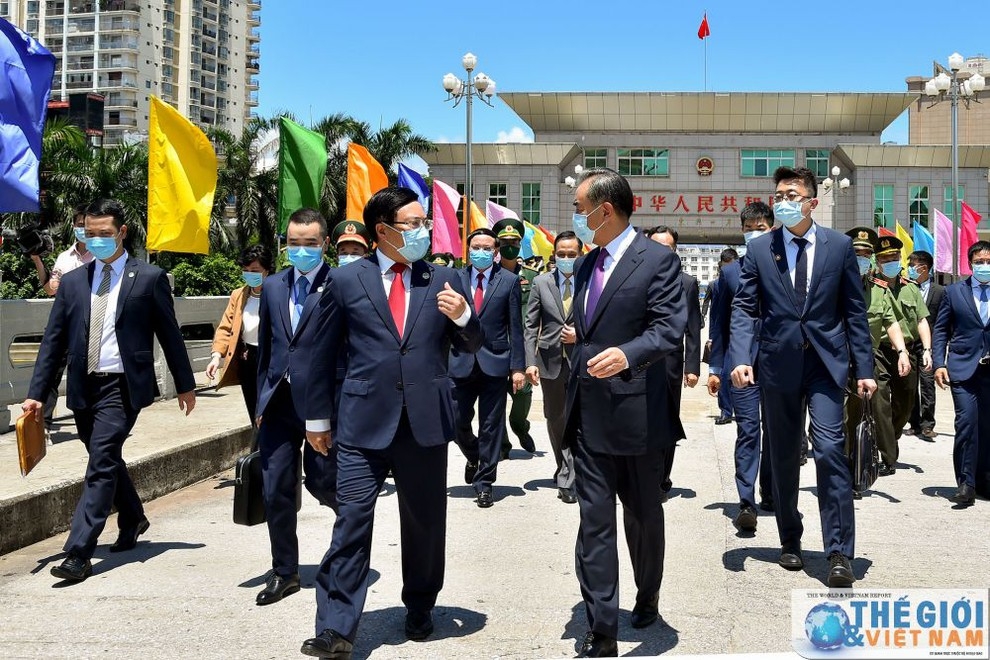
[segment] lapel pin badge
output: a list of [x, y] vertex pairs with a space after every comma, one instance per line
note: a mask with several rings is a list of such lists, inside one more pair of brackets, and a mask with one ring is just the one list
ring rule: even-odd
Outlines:
[[132, 270], [128, 275], [129, 278], [133, 278], [135, 275], [135, 274]]
[[426, 271], [422, 273], [422, 277], [424, 280], [428, 280], [430, 279], [430, 275], [428, 271]]
[[324, 289], [324, 288], [322, 285], [317, 288], [317, 293], [322, 293]]
[[775, 261], [781, 261], [781, 256], [778, 254], [774, 256]]

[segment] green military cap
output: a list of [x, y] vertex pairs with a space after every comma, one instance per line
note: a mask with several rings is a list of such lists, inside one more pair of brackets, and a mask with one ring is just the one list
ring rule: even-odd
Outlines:
[[450, 253], [437, 253], [432, 256], [431, 261], [434, 265], [447, 266], [447, 267], [452, 266], [454, 262], [454, 256]]
[[372, 239], [370, 234], [363, 223], [355, 220], [344, 220], [335, 226], [332, 233], [332, 241], [335, 246], [345, 242], [353, 242], [361, 245], [370, 250]]
[[878, 238], [877, 232], [873, 228], [861, 226], [862, 227], [856, 227], [846, 232], [846, 235], [852, 238], [852, 243], [854, 248], [861, 248], [873, 251]]
[[903, 247], [902, 241], [896, 237], [892, 236], [881, 236], [877, 238], [874, 249], [876, 256], [879, 256], [894, 252], [900, 252]]
[[504, 218], [495, 224], [492, 229], [496, 234], [498, 239], [522, 239], [525, 232], [525, 228], [523, 224], [520, 220], [513, 218]]

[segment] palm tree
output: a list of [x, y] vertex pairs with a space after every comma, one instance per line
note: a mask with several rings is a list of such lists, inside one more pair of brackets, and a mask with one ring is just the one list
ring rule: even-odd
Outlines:
[[413, 155], [433, 152], [437, 149], [434, 143], [426, 137], [415, 133], [409, 123], [404, 119], [399, 119], [392, 125], [382, 129], [370, 136], [370, 141], [365, 145], [376, 159], [382, 166], [393, 182], [397, 179], [397, 166], [402, 159]]

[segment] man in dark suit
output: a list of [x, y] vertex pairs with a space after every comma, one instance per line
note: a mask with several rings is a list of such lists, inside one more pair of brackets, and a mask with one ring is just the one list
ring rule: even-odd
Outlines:
[[944, 390], [950, 385], [955, 409], [955, 439], [953, 451], [953, 462], [958, 489], [950, 499], [962, 508], [974, 504], [976, 493], [990, 498], [990, 387], [990, 242], [981, 240], [971, 245], [967, 256], [973, 276], [947, 286], [936, 319], [933, 339], [935, 375], [936, 383]]
[[[679, 349], [666, 357], [670, 392], [680, 424], [681, 385], [692, 388], [698, 384], [700, 369], [700, 349], [701, 309], [699, 297], [699, 284], [696, 278], [682, 270], [680, 276], [685, 302], [687, 306], [687, 322]], [[659, 226], [643, 233], [649, 238], [669, 248], [676, 254], [678, 235], [676, 230], [666, 226]], [[671, 445], [666, 453], [662, 486], [662, 500], [666, 500], [672, 487], [671, 475], [676, 445]], [[686, 437], [682, 427], [676, 439], [680, 440]]]
[[[934, 429], [935, 423], [935, 392], [934, 369], [930, 370], [918, 369], [919, 391], [909, 420], [910, 430], [904, 432], [915, 435], [925, 441], [933, 442], [938, 434]], [[933, 323], [938, 313], [944, 293], [944, 287], [935, 281], [933, 277], [934, 262], [932, 254], [926, 251], [915, 251], [909, 255], [908, 279], [914, 281], [920, 289], [922, 298], [930, 314], [930, 322]], [[914, 344], [915, 363], [921, 366], [924, 362], [924, 348], [920, 341]]]
[[[366, 595], [375, 507], [382, 484], [391, 469], [397, 489], [402, 545], [403, 602], [407, 609], [405, 632], [409, 639], [424, 640], [433, 632], [432, 610], [443, 583], [445, 551], [447, 444], [456, 435], [456, 409], [447, 364], [451, 345], [468, 354], [479, 350], [484, 339], [477, 317], [465, 298], [459, 275], [451, 269], [433, 266], [422, 260], [429, 248], [431, 223], [413, 191], [392, 186], [374, 194], [364, 209], [364, 223], [379, 245], [374, 255], [336, 270], [320, 301], [317, 336], [322, 339], [309, 357], [312, 362], [307, 402], [307, 441], [322, 454], [335, 444], [338, 451], [338, 511], [331, 544], [320, 566], [317, 581], [316, 637], [306, 640], [301, 652], [316, 657], [349, 660]], [[336, 354], [345, 341], [349, 355], [338, 408], [334, 403]]]
[[656, 621], [664, 558], [664, 530], [661, 485], [665, 454], [672, 447], [680, 430], [667, 379], [666, 356], [680, 349], [688, 312], [680, 279], [680, 263], [675, 254], [641, 235], [630, 224], [634, 197], [627, 181], [611, 169], [585, 169], [574, 194], [574, 230], [582, 241], [600, 246], [576, 262], [574, 315], [576, 336], [567, 398], [564, 444], [574, 452], [580, 522], [576, 547], [576, 565], [590, 630], [583, 641], [580, 658], [616, 655], [618, 624], [618, 559], [615, 497], [621, 501], [637, 593], [631, 620], [632, 627], [645, 627]]
[[195, 381], [175, 315], [168, 278], [162, 270], [129, 256], [123, 245], [128, 231], [122, 206], [114, 200], [98, 199], [87, 207], [85, 227], [87, 249], [96, 257], [92, 263], [64, 274], [50, 315], [23, 410], [33, 411], [40, 420], [44, 400], [67, 353], [67, 405], [73, 412], [78, 431], [90, 457], [81, 494], [64, 548], [68, 555], [60, 565], [51, 569], [51, 574], [63, 580], [82, 581], [92, 574], [91, 559], [113, 505], [118, 511], [119, 535], [110, 552], [133, 549], [139, 536], [150, 526], [122, 456], [122, 447], [141, 409], [151, 404], [158, 395], [152, 342], [157, 336], [177, 389], [179, 406], [188, 415], [195, 406]]
[[[728, 364], [723, 362], [721, 373], [710, 368], [710, 374], [718, 377], [721, 386], [716, 395], [719, 409], [719, 415], [714, 422], [717, 425], [725, 425], [734, 421], [733, 399], [732, 395]], [[713, 280], [710, 286], [711, 302], [709, 317], [709, 327], [713, 327], [718, 322], [717, 315], [725, 310], [719, 303], [726, 282], [720, 277]], [[719, 273], [730, 264], [738, 262], [739, 258], [738, 252], [733, 248], [726, 248], [720, 253], [719, 268]], [[722, 324], [727, 327], [730, 323], [729, 318], [722, 319]]]
[[851, 368], [858, 395], [870, 396], [874, 391], [872, 348], [860, 275], [850, 237], [816, 224], [810, 214], [818, 204], [816, 177], [809, 169], [782, 167], [775, 171], [774, 217], [784, 227], [754, 239], [748, 246], [731, 320], [732, 381], [737, 388], [756, 383], [751, 357], [757, 321], [762, 321], [757, 359], [773, 474], [774, 505], [781, 545], [780, 565], [789, 570], [802, 569], [801, 539], [804, 529], [798, 509], [799, 471], [802, 429], [800, 424], [803, 402], [807, 400], [811, 422], [823, 540], [829, 563], [827, 582], [831, 588], [851, 587], [854, 579], [850, 561], [854, 555], [855, 530], [851, 473], [844, 450], [843, 395]]
[[542, 386], [544, 414], [556, 465], [554, 477], [559, 499], [568, 504], [577, 503], [573, 490], [574, 478], [574, 459], [570, 448], [563, 445], [565, 418], [566, 391], [571, 369], [569, 360], [575, 340], [573, 309], [574, 295], [574, 267], [583, 245], [573, 231], [562, 231], [555, 236], [554, 247], [555, 270], [538, 276], [534, 279], [525, 320], [526, 375], [532, 385]]
[[314, 209], [299, 209], [290, 216], [287, 226], [287, 254], [291, 267], [265, 279], [262, 290], [258, 339], [258, 401], [257, 406], [258, 446], [261, 453], [263, 491], [273, 566], [264, 589], [255, 596], [257, 605], [272, 604], [299, 590], [299, 550], [296, 529], [300, 466], [305, 470], [305, 487], [320, 503], [331, 508], [336, 508], [335, 456], [323, 457], [305, 442], [305, 397], [311, 378], [312, 354], [318, 341], [314, 331], [313, 315], [331, 272], [323, 257], [328, 244], [326, 220]]
[[[469, 263], [460, 273], [463, 290], [470, 294], [485, 337], [483, 347], [475, 353], [461, 351], [455, 346], [450, 350], [449, 373], [454, 379], [454, 396], [458, 407], [457, 442], [467, 460], [464, 477], [466, 482], [473, 485], [477, 494], [476, 504], [481, 508], [490, 508], [494, 503], [492, 486], [496, 478], [505, 421], [506, 403], [505, 381], [510, 376], [514, 393], [524, 386], [524, 356], [519, 278], [511, 272], [493, 264], [498, 242], [495, 233], [487, 228], [480, 228], [468, 235]], [[476, 403], [479, 415], [479, 430], [477, 436], [471, 431]]]

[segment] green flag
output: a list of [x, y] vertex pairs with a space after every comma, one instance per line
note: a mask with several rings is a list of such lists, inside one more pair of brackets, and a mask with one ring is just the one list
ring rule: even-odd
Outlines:
[[285, 117], [280, 117], [278, 208], [279, 232], [285, 234], [289, 216], [298, 209], [305, 207], [318, 209], [327, 166], [328, 157], [325, 138], [322, 134], [309, 130]]

